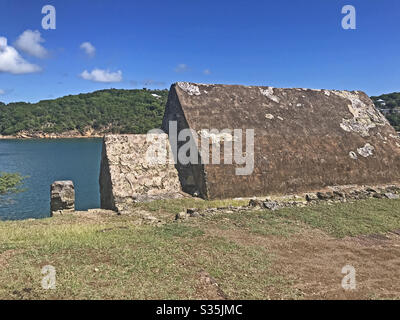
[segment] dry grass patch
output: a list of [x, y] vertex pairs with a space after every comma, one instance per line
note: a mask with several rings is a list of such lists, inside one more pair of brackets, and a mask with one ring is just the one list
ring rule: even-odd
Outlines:
[[[372, 199], [353, 203], [328, 205], [324, 204], [303, 208], [290, 208], [274, 211], [260, 211], [228, 212], [188, 219], [183, 222], [170, 222], [161, 226], [138, 225], [134, 216], [123, 216], [101, 214], [92, 216], [87, 214], [66, 215], [40, 220], [0, 222], [0, 299], [253, 299], [356, 298], [360, 299], [379, 298], [399, 298], [398, 257], [400, 253], [400, 235], [388, 231], [400, 229], [400, 201]], [[202, 208], [233, 205], [231, 201], [216, 202], [188, 199], [141, 204], [136, 210], [150, 211], [155, 215], [160, 212], [173, 218], [175, 213], [191, 207]], [[357, 291], [346, 293], [340, 286], [342, 277], [341, 268], [348, 263], [357, 268]], [[41, 267], [52, 264], [56, 269], [56, 290], [41, 289]], [[244, 200], [236, 200], [242, 206]]]

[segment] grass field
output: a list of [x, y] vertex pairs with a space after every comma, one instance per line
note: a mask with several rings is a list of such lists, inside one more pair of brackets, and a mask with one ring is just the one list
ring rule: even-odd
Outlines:
[[[236, 213], [228, 212], [174, 222], [173, 218], [177, 212], [189, 207], [209, 207], [232, 204], [232, 202], [210, 202], [185, 199], [156, 202], [139, 206], [136, 210], [145, 210], [156, 216], [169, 217], [169, 221], [161, 226], [138, 225], [134, 216], [118, 216], [114, 214], [98, 214], [80, 213], [53, 217], [48, 219], [0, 222], [0, 299], [386, 299], [398, 299], [400, 284], [400, 201], [375, 199], [341, 204], [323, 204], [301, 208], [288, 208], [276, 211], [248, 211]], [[352, 291], [342, 290], [341, 283], [344, 276], [341, 272], [344, 265], [352, 265], [356, 270], [357, 289]], [[43, 290], [41, 283], [44, 276], [41, 271], [45, 265], [55, 266], [56, 274], [56, 289]], [[242, 205], [245, 201], [236, 200], [234, 205]]]

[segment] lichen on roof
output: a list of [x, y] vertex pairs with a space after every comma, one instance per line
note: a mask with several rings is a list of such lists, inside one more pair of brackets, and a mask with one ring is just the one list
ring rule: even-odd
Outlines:
[[354, 132], [359, 133], [362, 137], [366, 137], [370, 135], [369, 130], [378, 126], [384, 126], [388, 124], [388, 122], [384, 116], [374, 107], [372, 103], [367, 104], [362, 101], [359, 96], [358, 92], [341, 91], [333, 91], [334, 94], [343, 98], [350, 100], [351, 104], [348, 105], [348, 109], [353, 116], [353, 118], [347, 119], [343, 118], [341, 124], [340, 122], [340, 127], [344, 130], [348, 132]]
[[201, 94], [198, 86], [192, 84], [187, 82], [178, 82], [177, 85], [184, 91], [190, 95], [199, 95]]
[[271, 100], [277, 103], [281, 102], [280, 101], [279, 96], [278, 98], [275, 94], [274, 96], [274, 88], [272, 87], [268, 87], [266, 88], [260, 88], [260, 90], [261, 94], [267, 97]]

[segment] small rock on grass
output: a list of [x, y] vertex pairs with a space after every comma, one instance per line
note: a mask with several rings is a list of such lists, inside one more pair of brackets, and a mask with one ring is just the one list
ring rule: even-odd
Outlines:
[[189, 215], [185, 212], [181, 212], [177, 214], [175, 220], [182, 220], [186, 219]]
[[199, 217], [200, 215], [199, 210], [196, 208], [189, 208], [191, 209], [187, 209], [186, 213], [191, 217]]
[[259, 208], [263, 207], [263, 201], [256, 199], [251, 199], [249, 202], [249, 206], [252, 207], [261, 207]]
[[273, 211], [278, 209], [279, 207], [279, 203], [275, 201], [265, 201], [263, 204], [264, 208], [269, 209], [267, 210], [271, 210]]
[[308, 193], [307, 195], [306, 193], [305, 199], [306, 197], [306, 201], [310, 202], [312, 201], [316, 201], [320, 199], [318, 198], [317, 194], [313, 193]]
[[400, 197], [399, 195], [391, 193], [385, 193], [384, 196], [389, 199], [399, 199]]

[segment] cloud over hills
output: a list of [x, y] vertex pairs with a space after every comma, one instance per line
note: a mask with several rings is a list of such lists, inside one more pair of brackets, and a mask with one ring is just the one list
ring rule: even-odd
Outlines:
[[95, 82], [108, 83], [117, 82], [121, 82], [123, 78], [122, 75], [122, 71], [120, 70], [116, 72], [110, 72], [109, 70], [95, 69], [90, 72], [86, 71], [85, 69], [80, 75], [81, 78]]
[[189, 71], [189, 67], [185, 64], [180, 64], [173, 70], [178, 73], [183, 73]]
[[25, 53], [35, 57], [42, 59], [47, 57], [48, 53], [46, 49], [40, 44], [46, 41], [42, 37], [39, 31], [26, 30], [19, 36], [15, 43], [15, 47]]
[[21, 74], [32, 73], [41, 71], [41, 68], [39, 66], [30, 63], [21, 57], [21, 56], [15, 48], [11, 46], [8, 46], [7, 38], [3, 37], [0, 37], [0, 72], [10, 73], [15, 74]]
[[94, 57], [96, 52], [96, 48], [89, 42], [84, 42], [80, 45], [80, 49], [81, 49], [90, 57]]

